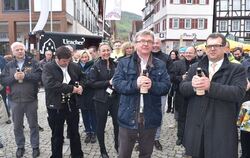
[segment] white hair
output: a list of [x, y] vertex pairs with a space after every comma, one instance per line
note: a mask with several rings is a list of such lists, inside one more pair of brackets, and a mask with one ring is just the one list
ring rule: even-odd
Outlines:
[[15, 42], [11, 44], [11, 50], [13, 51], [16, 46], [22, 46], [26, 51], [25, 45], [23, 43], [19, 42]]

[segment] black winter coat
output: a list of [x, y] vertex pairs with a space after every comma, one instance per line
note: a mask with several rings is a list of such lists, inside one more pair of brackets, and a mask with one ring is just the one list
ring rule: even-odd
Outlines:
[[190, 60], [192, 61], [187, 61], [186, 59], [182, 59], [174, 62], [171, 70], [170, 71], [171, 80], [173, 88], [176, 92], [174, 99], [175, 107], [175, 108], [178, 112], [179, 108], [179, 107], [183, 106], [187, 101], [180, 92], [179, 89], [179, 85], [183, 79], [182, 78], [182, 77], [188, 70], [191, 65], [196, 62], [196, 59]]
[[196, 73], [196, 68], [201, 67], [207, 77], [208, 75], [208, 58], [206, 57], [202, 59], [199, 63], [192, 65], [188, 72], [188, 76], [180, 85], [180, 90], [184, 96], [189, 98], [186, 120], [186, 123], [183, 143], [185, 147], [187, 155], [198, 157], [203, 137], [204, 140], [205, 158], [238, 158], [238, 143], [236, 122], [240, 103], [245, 94], [246, 84], [247, 86], [246, 75], [243, 65], [230, 63], [225, 55], [223, 63], [219, 70], [214, 74], [209, 89], [204, 96], [197, 96], [192, 86], [191, 80]]
[[115, 97], [117, 96], [117, 93], [114, 91], [112, 95], [112, 96], [109, 95], [106, 91], [108, 87], [112, 88], [109, 82], [113, 76], [115, 72], [116, 67], [116, 63], [112, 60], [114, 59], [109, 58], [109, 67], [108, 69], [107, 61], [100, 58], [94, 63], [90, 71], [90, 83], [92, 88], [94, 88], [95, 92], [93, 99], [96, 101], [106, 103], [109, 97]]
[[[46, 104], [47, 108], [56, 109], [61, 109], [68, 108], [66, 105], [61, 103], [62, 99], [62, 93], [66, 94], [72, 92], [75, 82], [78, 81], [82, 87], [84, 85], [85, 77], [83, 73], [81, 71], [79, 66], [75, 63], [71, 62], [68, 66], [68, 72], [72, 80], [68, 83], [70, 84], [63, 83], [63, 73], [61, 69], [54, 60], [51, 62], [46, 64], [43, 69], [42, 76], [42, 80], [45, 88], [46, 100]], [[79, 99], [79, 95], [75, 94], [71, 94], [70, 104], [70, 108], [79, 108], [80, 103]]]

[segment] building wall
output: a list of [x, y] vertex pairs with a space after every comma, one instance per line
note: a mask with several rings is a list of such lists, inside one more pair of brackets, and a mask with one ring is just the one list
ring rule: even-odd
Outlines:
[[[84, 34], [91, 35], [96, 34], [94, 35], [101, 34], [97, 30], [103, 31], [97, 27], [99, 27], [98, 22], [98, 6], [97, 1], [91, 0], [93, 1], [71, 0], [52, 0], [52, 21], [53, 25], [52, 30], [54, 32], [63, 32]], [[4, 51], [5, 54], [10, 52], [9, 45], [15, 41], [19, 41], [24, 42], [27, 40], [29, 32], [30, 32], [29, 25], [30, 24], [29, 19], [29, 10], [15, 11], [9, 10], [11, 11], [3, 11], [3, 3], [0, 3], [0, 38], [0, 53]], [[32, 15], [31, 13], [32, 21], [32, 29], [34, 28], [39, 18], [41, 6], [45, 1], [41, 0], [32, 0]], [[51, 24], [50, 13], [46, 24], [43, 30], [46, 31], [51, 31], [50, 24]]]
[[[168, 52], [174, 48], [177, 48], [181, 46], [191, 45], [196, 43], [203, 42], [210, 33], [212, 33], [213, 23], [213, 0], [209, 0], [209, 4], [173, 4], [173, 0], [155, 0], [151, 3], [154, 7], [153, 23], [155, 34], [162, 39], [163, 43], [164, 49]], [[197, 26], [190, 29], [184, 28], [173, 28], [171, 23], [173, 18], [183, 19], [193, 19], [197, 21], [199, 19], [206, 19], [206, 26], [202, 29], [197, 29]], [[148, 20], [150, 19], [146, 19], [146, 21]], [[145, 28], [145, 24], [143, 27]]]

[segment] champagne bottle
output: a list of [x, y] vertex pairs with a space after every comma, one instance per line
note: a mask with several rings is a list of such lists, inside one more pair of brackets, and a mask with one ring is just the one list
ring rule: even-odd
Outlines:
[[[18, 66], [16, 69], [17, 72], [21, 72], [20, 68]], [[21, 80], [18, 80], [18, 83], [23, 83], [23, 80], [19, 79]]]
[[[147, 94], [148, 93], [148, 89], [141, 86], [140, 89], [140, 93], [143, 94]], [[142, 72], [143, 77], [144, 76], [148, 76], [148, 72], [145, 68]]]
[[[202, 77], [203, 75], [202, 69], [199, 67], [196, 69], [196, 72], [197, 76]], [[205, 95], [205, 90], [196, 89], [196, 95], [203, 96], [201, 95]]]

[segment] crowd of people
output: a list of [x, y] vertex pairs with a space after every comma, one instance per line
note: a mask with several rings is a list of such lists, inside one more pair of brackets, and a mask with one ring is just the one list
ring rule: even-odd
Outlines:
[[[4, 122], [9, 124], [13, 122], [15, 140], [17, 148], [16, 153], [17, 158], [23, 157], [25, 152], [24, 121], [24, 116], [26, 116], [30, 131], [30, 142], [32, 149], [32, 157], [40, 157], [39, 139], [38, 108], [38, 101], [37, 94], [40, 87], [44, 87], [47, 111], [48, 115], [47, 121], [51, 131], [51, 158], [63, 158], [63, 145], [65, 137], [70, 139], [71, 158], [84, 158], [79, 131], [80, 116], [82, 118], [86, 134], [84, 142], [85, 144], [98, 142], [101, 158], [109, 158], [109, 154], [106, 148], [105, 142], [105, 128], [109, 115], [112, 119], [113, 131], [114, 138], [113, 143], [119, 158], [130, 158], [135, 147], [139, 152], [139, 158], [150, 158], [154, 149], [162, 151], [163, 149], [160, 140], [162, 122], [164, 113], [174, 113], [174, 117], [177, 123], [171, 126], [177, 128], [177, 136], [176, 145], [183, 145], [185, 149], [185, 155], [195, 158], [238, 158], [238, 128], [236, 123], [243, 103], [250, 100], [250, 59], [240, 46], [230, 51], [230, 44], [222, 34], [212, 33], [206, 38], [206, 48], [198, 48], [194, 46], [188, 46], [179, 50], [173, 50], [169, 52], [164, 52], [160, 38], [155, 37], [154, 32], [147, 30], [138, 31], [132, 42], [115, 41], [112, 45], [108, 42], [101, 42], [98, 48], [92, 46], [83, 50], [75, 50], [71, 45], [57, 47], [56, 52], [49, 51], [44, 52], [45, 58], [39, 61], [27, 55], [25, 51], [25, 45], [20, 42], [14, 42], [11, 46], [13, 58], [7, 61], [4, 57], [0, 57], [1, 83], [1, 93], [7, 113], [7, 118]], [[241, 158], [250, 158], [250, 132], [241, 128], [240, 137], [242, 151]], [[64, 136], [65, 121], [67, 125], [67, 136]], [[0, 149], [5, 146], [0, 141]]]

